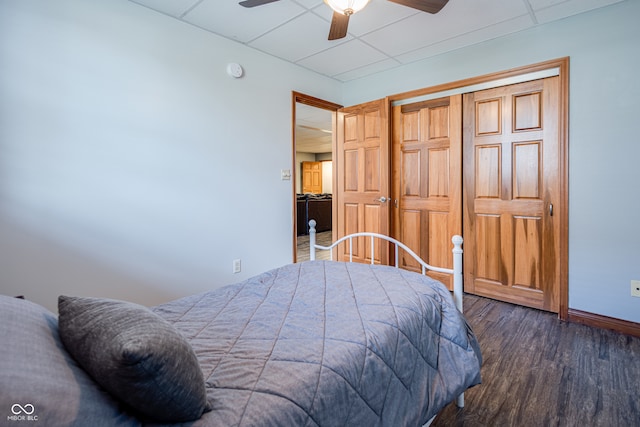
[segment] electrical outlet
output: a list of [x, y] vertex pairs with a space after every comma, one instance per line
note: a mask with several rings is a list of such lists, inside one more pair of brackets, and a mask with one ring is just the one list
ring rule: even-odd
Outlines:
[[241, 271], [241, 261], [240, 259], [236, 259], [234, 260], [233, 261], [233, 273], [240, 273]]
[[640, 280], [631, 280], [631, 296], [638, 297], [640, 297]]

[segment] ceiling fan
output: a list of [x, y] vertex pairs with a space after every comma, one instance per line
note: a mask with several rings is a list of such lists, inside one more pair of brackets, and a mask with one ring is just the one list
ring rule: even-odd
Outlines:
[[[334, 40], [346, 37], [350, 15], [362, 10], [368, 4], [370, 0], [324, 0], [324, 2], [334, 10], [328, 38], [330, 40]], [[389, 1], [419, 10], [433, 14], [437, 13], [446, 5], [449, 0], [389, 0]], [[239, 3], [243, 7], [250, 8], [274, 2], [279, 0], [246, 0]]]

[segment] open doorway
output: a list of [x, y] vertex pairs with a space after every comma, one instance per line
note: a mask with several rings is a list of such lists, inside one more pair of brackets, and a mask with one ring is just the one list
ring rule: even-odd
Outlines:
[[294, 192], [293, 209], [293, 234], [294, 262], [300, 262], [308, 259], [309, 243], [308, 220], [316, 219], [318, 243], [322, 244], [332, 241], [334, 167], [334, 158], [333, 154], [336, 111], [342, 106], [295, 92], [293, 98], [293, 168], [292, 175]]

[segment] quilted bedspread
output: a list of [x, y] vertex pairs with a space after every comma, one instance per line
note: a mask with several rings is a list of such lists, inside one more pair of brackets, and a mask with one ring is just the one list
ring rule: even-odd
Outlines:
[[391, 267], [329, 261], [311, 261], [278, 268], [237, 284], [180, 299], [154, 308], [155, 312], [171, 322], [192, 344], [201, 365], [213, 408], [192, 426], [420, 426], [467, 388], [480, 382], [481, 358], [476, 339], [462, 316], [456, 309], [449, 291], [440, 283], [422, 275]]

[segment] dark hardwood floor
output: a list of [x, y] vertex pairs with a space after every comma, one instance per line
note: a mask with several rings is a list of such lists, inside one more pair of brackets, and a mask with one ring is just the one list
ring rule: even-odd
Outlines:
[[459, 409], [453, 403], [444, 408], [434, 421], [431, 426], [602, 426], [610, 427], [640, 426], [640, 338], [558, 320], [555, 314], [499, 302], [466, 294], [464, 298], [465, 315], [477, 335], [483, 355], [482, 384], [468, 390], [465, 394], [465, 408]]
[[[309, 235], [297, 236], [297, 262], [309, 261]], [[316, 244], [323, 246], [329, 246], [332, 242], [332, 231], [325, 231], [316, 234]], [[330, 260], [330, 251], [322, 251], [318, 250], [316, 253], [316, 260]]]

